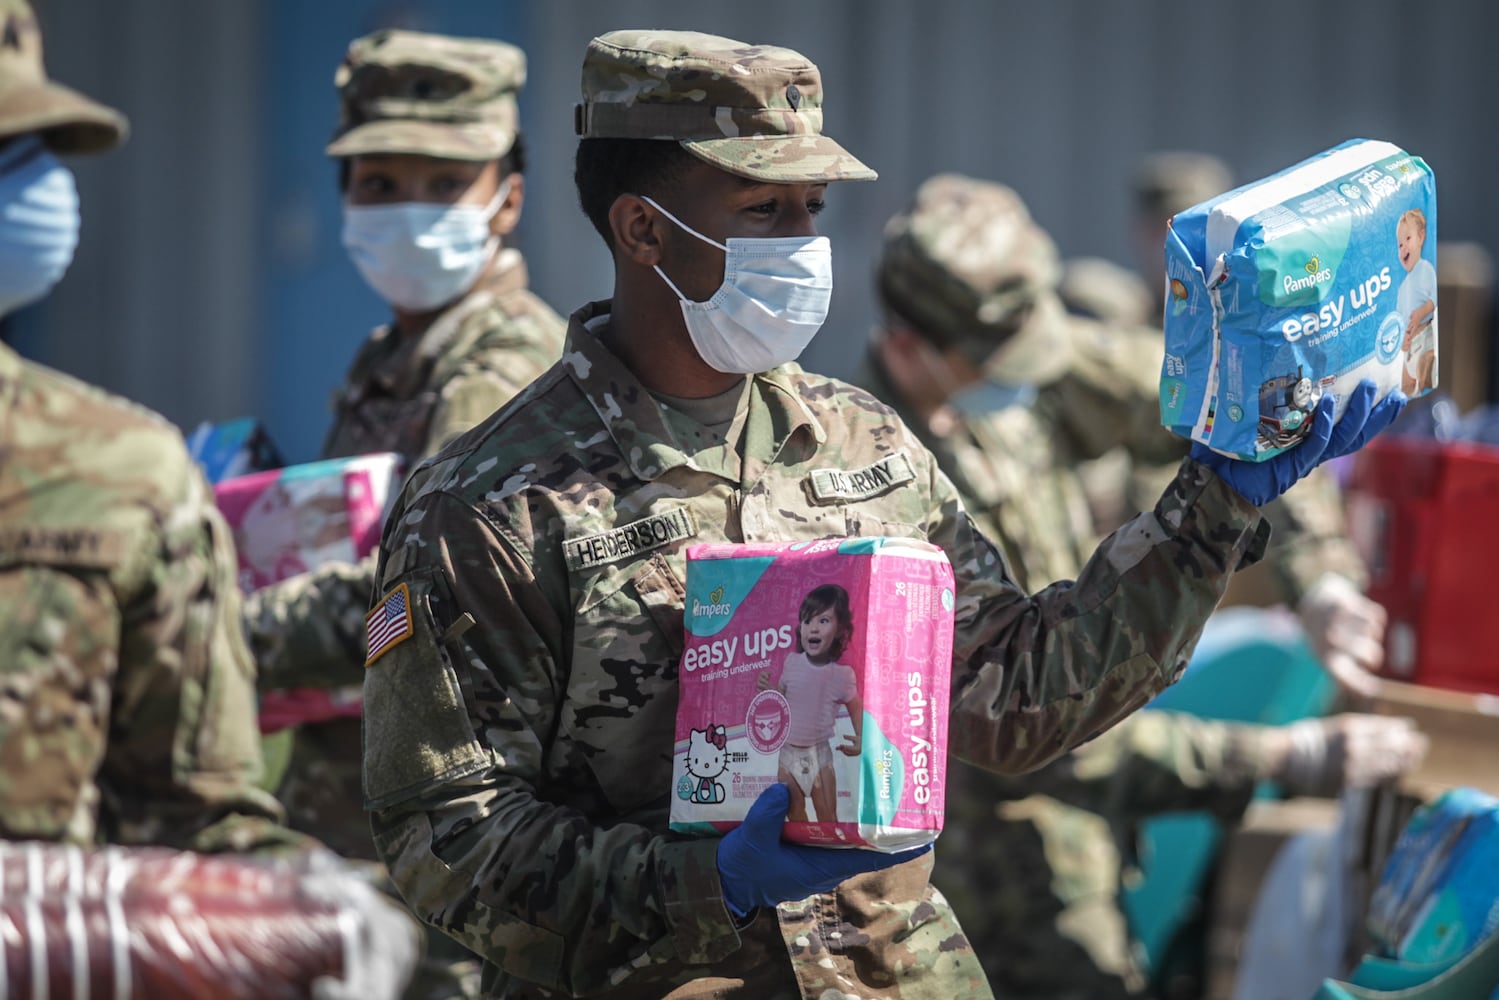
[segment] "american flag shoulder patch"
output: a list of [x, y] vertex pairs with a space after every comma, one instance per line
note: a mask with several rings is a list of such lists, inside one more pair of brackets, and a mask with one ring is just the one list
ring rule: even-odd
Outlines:
[[367, 656], [364, 666], [369, 667], [384, 654], [413, 634], [408, 585], [403, 582], [385, 596], [366, 617], [367, 637]]

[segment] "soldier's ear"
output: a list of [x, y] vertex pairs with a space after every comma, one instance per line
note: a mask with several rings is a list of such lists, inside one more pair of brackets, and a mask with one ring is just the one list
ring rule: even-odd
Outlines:
[[512, 173], [506, 176], [509, 183], [509, 190], [491, 220], [491, 231], [494, 235], [503, 237], [511, 233], [519, 222], [523, 207], [525, 192], [524, 175], [517, 173]]
[[616, 198], [609, 210], [608, 217], [616, 252], [640, 266], [649, 268], [660, 264], [662, 257], [662, 236], [664, 220], [652, 206], [636, 194], [624, 194]]

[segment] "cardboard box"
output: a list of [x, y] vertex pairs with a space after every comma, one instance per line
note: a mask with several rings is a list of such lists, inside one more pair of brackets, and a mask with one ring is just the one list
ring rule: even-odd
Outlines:
[[1261, 799], [1252, 803], [1241, 824], [1227, 834], [1220, 854], [1213, 897], [1213, 911], [1208, 940], [1207, 1000], [1232, 1000], [1246, 932], [1263, 881], [1282, 846], [1295, 835], [1309, 830], [1331, 830], [1338, 826], [1339, 806], [1335, 800], [1301, 798], [1282, 801]]
[[1425, 801], [1433, 800], [1444, 792], [1457, 787], [1470, 787], [1499, 796], [1499, 696], [1459, 692], [1385, 681], [1372, 707], [1376, 713], [1413, 718], [1430, 742], [1429, 750], [1420, 767], [1403, 778], [1400, 788]]

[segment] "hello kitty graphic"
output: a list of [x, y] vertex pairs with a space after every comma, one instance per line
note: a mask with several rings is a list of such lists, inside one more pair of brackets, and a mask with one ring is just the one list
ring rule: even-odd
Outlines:
[[723, 785], [715, 779], [726, 770], [728, 762], [726, 747], [726, 730], [724, 726], [710, 724], [705, 730], [693, 729], [690, 734], [686, 765], [687, 772], [695, 781], [688, 800], [698, 804], [717, 804], [724, 801], [726, 794]]

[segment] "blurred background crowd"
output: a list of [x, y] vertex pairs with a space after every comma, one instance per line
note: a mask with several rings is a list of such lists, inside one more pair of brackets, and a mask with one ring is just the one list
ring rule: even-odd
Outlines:
[[[839, 186], [821, 223], [834, 244], [835, 290], [829, 322], [802, 359], [809, 370], [851, 377], [876, 316], [870, 278], [882, 228], [923, 179], [954, 170], [1013, 186], [1067, 257], [1094, 254], [1134, 269], [1145, 252], [1131, 224], [1130, 179], [1143, 154], [1160, 149], [1198, 149], [1224, 158], [1239, 183], [1268, 174], [1351, 136], [1386, 139], [1425, 158], [1438, 177], [1442, 240], [1499, 244], [1499, 201], [1486, 195], [1493, 135], [1484, 129], [1499, 70], [1485, 48], [1499, 27], [1499, 10], [1480, 0], [1435, 3], [1267, 0], [1250, 6], [1147, 0], [1125, 3], [1001, 0], [764, 0], [751, 4], [714, 0], [493, 0], [227, 0], [40, 0], [50, 74], [121, 109], [132, 120], [132, 140], [109, 157], [75, 162], [86, 222], [75, 264], [56, 296], [4, 322], [3, 336], [24, 354], [145, 403], [186, 427], [249, 413], [261, 418], [289, 461], [313, 458], [329, 422], [328, 399], [356, 345], [385, 316], [342, 250], [336, 169], [323, 152], [338, 115], [332, 75], [351, 39], [385, 26], [505, 39], [528, 53], [528, 80], [518, 99], [531, 161], [519, 237], [537, 294], [562, 313], [609, 292], [609, 259], [578, 208], [571, 175], [580, 54], [590, 37], [611, 27], [664, 25], [789, 46], [817, 61], [829, 94], [827, 128], [881, 173], [877, 183]], [[1487, 391], [1493, 361], [1468, 354], [1465, 375]]]

